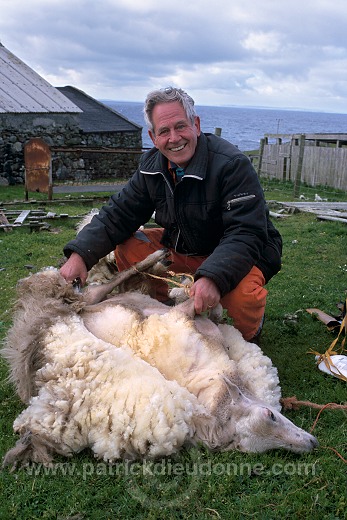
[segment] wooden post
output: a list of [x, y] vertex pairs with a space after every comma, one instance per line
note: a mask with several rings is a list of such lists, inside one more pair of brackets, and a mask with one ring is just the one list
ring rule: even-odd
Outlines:
[[297, 167], [294, 186], [294, 198], [298, 198], [299, 196], [301, 179], [304, 154], [305, 144], [305, 134], [301, 134], [300, 136], [299, 143], [299, 154]]
[[222, 129], [220, 127], [216, 127], [214, 133], [216, 136], [221, 137]]
[[257, 170], [258, 178], [261, 174], [261, 170], [263, 157], [265, 142], [265, 138], [262, 138], [260, 141], [259, 159], [258, 166], [258, 172]]
[[285, 156], [283, 159], [283, 171], [282, 180], [284, 183], [287, 179], [287, 165], [288, 157]]

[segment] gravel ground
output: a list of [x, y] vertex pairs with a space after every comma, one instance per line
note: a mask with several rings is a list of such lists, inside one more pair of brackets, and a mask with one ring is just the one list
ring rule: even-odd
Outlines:
[[82, 193], [89, 192], [110, 192], [111, 194], [115, 192], [119, 192], [123, 188], [125, 184], [121, 184], [104, 184], [96, 185], [98, 184], [88, 185], [61, 185], [53, 186], [53, 193], [75, 193], [84, 192]]

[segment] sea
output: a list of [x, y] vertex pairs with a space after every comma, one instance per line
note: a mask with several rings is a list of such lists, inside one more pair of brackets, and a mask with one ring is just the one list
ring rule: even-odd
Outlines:
[[[347, 134], [347, 114], [306, 111], [263, 108], [249, 108], [225, 106], [200, 106], [196, 105], [196, 112], [200, 116], [202, 132], [215, 133], [215, 128], [221, 128], [221, 136], [235, 145], [242, 151], [258, 150], [261, 139], [267, 134], [328, 133], [342, 133]], [[152, 146], [143, 117], [143, 104], [139, 102], [127, 102], [104, 100], [102, 102], [131, 121], [143, 127], [142, 136], [144, 149]]]

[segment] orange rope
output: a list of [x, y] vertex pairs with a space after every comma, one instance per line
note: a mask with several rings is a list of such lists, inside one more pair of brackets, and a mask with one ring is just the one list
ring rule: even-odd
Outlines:
[[[308, 406], [312, 408], [319, 409], [319, 411], [311, 429], [309, 430], [311, 434], [316, 425], [323, 410], [328, 409], [334, 409], [347, 410], [347, 404], [328, 403], [323, 405], [310, 402], [311, 401], [298, 401], [295, 395], [294, 397], [283, 398], [282, 397], [280, 401], [284, 409], [290, 409], [297, 410], [301, 406]], [[322, 448], [331, 450], [347, 465], [347, 460], [334, 448], [326, 446], [322, 446]]]
[[322, 446], [322, 448], [331, 450], [332, 451], [346, 464], [347, 464], [347, 460], [335, 449], [331, 447], [327, 446]]
[[138, 271], [133, 265], [133, 269], [139, 274], [168, 282], [185, 289], [186, 294], [189, 296], [189, 290], [194, 281], [194, 279], [193, 275], [185, 273], [175, 273], [171, 271], [167, 271], [170, 276], [184, 276], [190, 278], [191, 282], [190, 284], [183, 284], [171, 278], [162, 277], [151, 273]]
[[309, 401], [301, 401], [297, 400], [296, 396], [292, 396], [294, 397], [281, 398], [280, 401], [284, 409], [289, 410], [298, 410], [302, 406], [306, 406], [317, 409], [323, 409], [327, 408], [336, 409], [347, 409], [347, 404], [339, 404], [335, 403], [319, 404], [313, 403]]
[[343, 408], [347, 409], [347, 406], [340, 405], [340, 406], [335, 403], [327, 403], [326, 405], [322, 406], [318, 413], [316, 418], [310, 431], [311, 432], [312, 432], [316, 425], [319, 419], [320, 415], [323, 411], [324, 410], [328, 408], [336, 409], [337, 408]]

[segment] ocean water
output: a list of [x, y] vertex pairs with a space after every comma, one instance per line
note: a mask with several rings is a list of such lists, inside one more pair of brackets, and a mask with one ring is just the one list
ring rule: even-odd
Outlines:
[[[213, 133], [217, 127], [222, 129], [221, 136], [236, 145], [243, 151], [253, 150], [259, 148], [260, 141], [266, 133], [294, 134], [299, 133], [347, 133], [347, 114], [286, 110], [230, 107], [196, 106], [196, 110], [201, 120], [202, 131]], [[112, 101], [108, 100], [103, 102], [127, 118], [143, 127], [142, 137], [144, 148], [152, 146], [144, 121], [142, 111], [143, 103]]]

